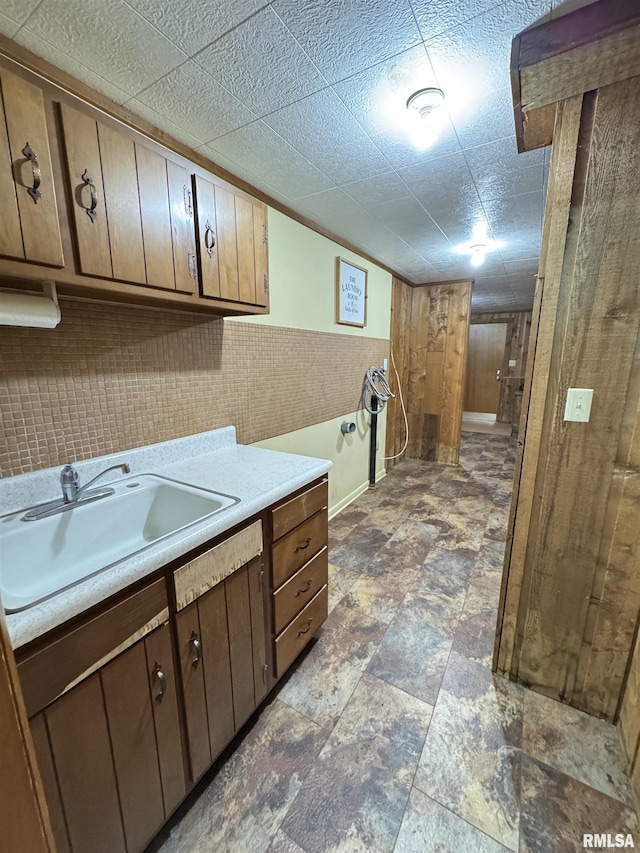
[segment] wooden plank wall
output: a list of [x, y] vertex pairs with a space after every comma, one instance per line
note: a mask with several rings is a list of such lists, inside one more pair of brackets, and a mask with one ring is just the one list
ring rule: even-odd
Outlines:
[[[390, 346], [398, 376], [396, 377], [392, 362], [389, 373], [389, 381], [393, 392], [396, 396], [387, 403], [386, 456], [391, 457], [401, 453], [406, 437], [406, 428], [398, 391], [398, 379], [405, 404], [408, 396], [409, 360], [409, 327], [411, 312], [411, 300], [412, 288], [399, 278], [393, 277], [392, 284]], [[389, 469], [403, 458], [402, 455], [395, 459], [388, 459], [385, 466]]]
[[[471, 281], [450, 282], [411, 287], [395, 278], [393, 287], [391, 321], [391, 344], [401, 376], [409, 425], [408, 457], [436, 461], [446, 464], [457, 464], [458, 460], [470, 313]], [[392, 456], [402, 448], [405, 434], [404, 420], [398, 401], [392, 401], [388, 416], [386, 456]]]
[[[531, 312], [503, 312], [499, 313], [489, 313], [471, 314], [471, 324], [500, 323], [508, 323], [506, 346], [500, 384], [500, 400], [497, 421], [514, 425], [519, 423], [524, 385], [532, 316]], [[516, 360], [516, 365], [510, 368], [509, 361]]]
[[640, 804], [640, 633], [636, 639], [634, 654], [629, 669], [628, 678], [620, 709], [619, 724], [621, 738], [627, 754], [629, 774], [632, 780], [638, 804]]
[[[636, 162], [637, 139], [640, 134], [640, 85], [632, 79], [560, 103], [557, 115], [540, 274], [544, 282], [535, 339], [535, 360], [524, 398], [528, 400], [521, 424], [524, 446], [508, 543], [495, 660], [496, 669], [543, 693], [598, 716], [615, 721], [625, 682], [640, 609], [640, 526], [637, 513], [640, 499], [640, 214], [640, 174]], [[568, 387], [594, 388], [594, 399], [589, 424], [564, 421], [563, 412]]]

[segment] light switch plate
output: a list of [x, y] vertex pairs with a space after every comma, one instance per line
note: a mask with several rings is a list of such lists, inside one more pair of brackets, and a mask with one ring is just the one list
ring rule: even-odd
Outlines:
[[593, 389], [573, 388], [568, 388], [564, 417], [564, 421], [589, 422], [593, 395]]
[[510, 359], [509, 362], [509, 367], [516, 367], [517, 364], [517, 360], [515, 359]]

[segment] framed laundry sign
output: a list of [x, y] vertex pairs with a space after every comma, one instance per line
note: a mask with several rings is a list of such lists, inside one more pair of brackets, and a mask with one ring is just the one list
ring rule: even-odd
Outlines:
[[367, 270], [337, 256], [336, 261], [336, 323], [341, 324], [362, 327], [366, 326], [367, 286]]

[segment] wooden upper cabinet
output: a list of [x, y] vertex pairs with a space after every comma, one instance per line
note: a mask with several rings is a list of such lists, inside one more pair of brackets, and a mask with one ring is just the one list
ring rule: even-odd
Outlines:
[[177, 290], [195, 294], [197, 287], [197, 266], [195, 242], [195, 228], [191, 181], [186, 169], [173, 161], [167, 159], [166, 163], [170, 208], [173, 251], [173, 259], [175, 278], [175, 286]]
[[268, 267], [266, 206], [197, 175], [194, 179], [197, 237], [200, 268], [201, 294], [205, 297], [241, 302], [249, 305], [268, 306]]
[[3, 69], [0, 72], [0, 82], [2, 91], [0, 133], [0, 253], [10, 257], [50, 266], [62, 267], [64, 262], [42, 89]]
[[109, 278], [113, 276], [100, 153], [97, 124], [93, 118], [63, 103], [61, 110], [72, 213], [78, 249], [78, 259], [80, 270], [83, 274]]
[[147, 148], [135, 144], [140, 205], [142, 222], [144, 253], [146, 264], [146, 282], [152, 285], [169, 289], [175, 289], [174, 262], [171, 232], [171, 217], [167, 179], [167, 164], [165, 158]]

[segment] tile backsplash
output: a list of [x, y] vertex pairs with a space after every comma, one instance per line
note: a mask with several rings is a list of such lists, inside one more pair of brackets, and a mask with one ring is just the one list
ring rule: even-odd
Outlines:
[[235, 424], [239, 443], [250, 443], [328, 420], [359, 409], [363, 376], [367, 366], [380, 363], [390, 353], [388, 340], [211, 319], [175, 312], [62, 299], [62, 323], [54, 330], [2, 327], [0, 334], [0, 474], [6, 476]]

